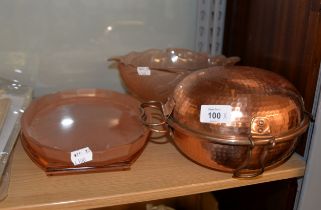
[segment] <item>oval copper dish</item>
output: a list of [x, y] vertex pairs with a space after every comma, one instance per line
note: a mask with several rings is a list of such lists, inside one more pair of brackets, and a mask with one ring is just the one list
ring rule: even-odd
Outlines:
[[[235, 177], [253, 177], [261, 174], [264, 170], [278, 165], [285, 161], [293, 152], [299, 136], [307, 129], [309, 120], [304, 111], [304, 106], [302, 98], [296, 89], [287, 80], [272, 72], [252, 67], [233, 66], [229, 67], [215, 67], [205, 70], [199, 70], [185, 77], [176, 87], [172, 98], [165, 106], [152, 102], [142, 104], [142, 107], [159, 107], [165, 115], [164, 120], [172, 127], [174, 142], [183, 153], [194, 161], [207, 167], [227, 172], [233, 172]], [[222, 105], [230, 107], [230, 120], [223, 122], [200, 122], [201, 105]], [[150, 127], [156, 127], [148, 123], [146, 119], [146, 124]]]
[[[130, 165], [139, 155], [147, 141], [150, 132], [141, 124], [139, 106], [139, 101], [127, 95], [105, 90], [91, 89], [66, 91], [48, 95], [39, 98], [32, 102], [32, 103], [23, 114], [21, 122], [22, 143], [26, 151], [35, 162], [49, 174], [69, 173], [80, 172], [128, 169]], [[89, 147], [93, 154], [93, 160], [79, 165], [74, 165], [71, 160], [71, 152], [87, 147]]]
[[[132, 52], [124, 56], [120, 56], [111, 58], [108, 60], [113, 60], [118, 62], [118, 67], [121, 78], [129, 93], [135, 96], [142, 101], [156, 100], [157, 101], [166, 102], [168, 98], [172, 93], [176, 85], [187, 75], [193, 71], [213, 66], [228, 65], [233, 65], [240, 60], [238, 57], [234, 57], [226, 58], [224, 55], [211, 57], [204, 53], [199, 53], [187, 49], [169, 48], [164, 50], [156, 49], [152, 49], [141, 52]], [[139, 75], [137, 69], [140, 67], [148, 67], [150, 70], [150, 75]]]

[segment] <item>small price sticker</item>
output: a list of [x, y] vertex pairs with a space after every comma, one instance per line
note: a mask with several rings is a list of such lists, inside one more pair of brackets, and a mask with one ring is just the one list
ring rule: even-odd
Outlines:
[[203, 105], [201, 106], [200, 117], [200, 122], [203, 123], [229, 123], [231, 119], [232, 107], [229, 105]]
[[71, 159], [72, 163], [76, 166], [77, 165], [84, 164], [82, 163], [88, 162], [93, 160], [93, 154], [89, 147], [87, 147], [77, 150], [71, 152]]
[[143, 76], [150, 76], [151, 75], [151, 71], [149, 67], [137, 67], [137, 71], [138, 75]]

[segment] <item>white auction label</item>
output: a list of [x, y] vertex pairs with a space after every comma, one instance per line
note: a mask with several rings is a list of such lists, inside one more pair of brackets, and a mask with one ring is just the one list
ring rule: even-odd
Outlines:
[[89, 147], [87, 147], [77, 150], [71, 152], [71, 160], [72, 162], [75, 166], [83, 163], [88, 162], [93, 160], [93, 154]]
[[200, 122], [203, 123], [229, 123], [231, 119], [232, 107], [229, 105], [203, 105], [201, 106], [200, 117]]
[[151, 71], [149, 67], [137, 67], [137, 71], [138, 75], [143, 76], [150, 76], [151, 75]]

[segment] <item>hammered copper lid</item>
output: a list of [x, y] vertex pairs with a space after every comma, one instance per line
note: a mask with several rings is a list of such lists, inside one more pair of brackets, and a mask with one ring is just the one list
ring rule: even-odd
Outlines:
[[[214, 67], [209, 69], [196, 71], [185, 78], [178, 84], [172, 97], [175, 103], [175, 107], [173, 111], [171, 119], [174, 126], [182, 128], [206, 135], [228, 140], [243, 139], [248, 143], [248, 137], [250, 133], [264, 133], [267, 128], [270, 135], [279, 136], [289, 134], [301, 126], [304, 116], [304, 106], [302, 98], [294, 86], [285, 79], [275, 73], [257, 68], [240, 66], [228, 66], [226, 67]], [[213, 108], [213, 106], [219, 109], [227, 109], [225, 112], [221, 110], [221, 120], [215, 120], [211, 121], [210, 117], [215, 117], [211, 111], [206, 109]], [[202, 123], [202, 109], [205, 109], [204, 114], [208, 115]], [[259, 128], [259, 124], [263, 124], [268, 121], [269, 128], [263, 126]], [[213, 116], [209, 116], [210, 112]]]
[[[65, 91], [40, 97], [34, 101], [23, 114], [21, 123], [22, 137], [23, 144], [29, 156], [48, 173], [52, 174], [59, 171], [78, 170], [104, 170], [121, 166], [128, 167], [132, 161], [143, 148], [149, 135], [149, 131], [141, 124], [140, 117], [139, 102], [130, 96], [106, 90], [92, 89], [82, 89], [78, 90]], [[92, 154], [92, 160], [87, 160], [83, 163], [75, 163], [71, 156], [74, 152], [88, 147]]]

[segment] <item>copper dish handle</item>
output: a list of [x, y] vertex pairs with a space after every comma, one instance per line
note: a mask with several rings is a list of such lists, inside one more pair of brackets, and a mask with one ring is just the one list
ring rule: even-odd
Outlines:
[[[277, 142], [277, 138], [271, 135], [271, 131], [269, 122], [267, 118], [263, 117], [253, 117], [251, 123], [251, 133], [248, 138], [249, 140], [249, 144], [247, 153], [247, 157], [243, 163], [233, 172], [233, 178], [252, 178], [260, 175], [264, 172], [265, 168], [265, 159], [268, 153], [269, 149], [274, 147]], [[260, 156], [260, 169], [256, 170], [252, 170], [247, 169], [248, 164], [252, 157], [252, 151], [255, 146], [263, 146], [264, 148], [262, 153]], [[305, 112], [304, 117], [302, 128], [308, 125], [308, 121], [312, 118]], [[298, 129], [295, 133], [299, 132], [300, 134], [302, 131], [302, 129]], [[262, 137], [263, 137], [265, 141], [261, 141]]]
[[[166, 135], [171, 134], [171, 130], [168, 125], [166, 116], [164, 113], [164, 106], [161, 102], [157, 101], [147, 101], [149, 102], [145, 102], [141, 103], [140, 107], [141, 113], [141, 119], [143, 124], [151, 131], [160, 134], [164, 134], [159, 137], [155, 138], [150, 138], [151, 142], [159, 144], [163, 144], [168, 142], [168, 140], [155, 140]], [[151, 117], [150, 121], [147, 119], [146, 110], [147, 109], [156, 111], [156, 113], [151, 113]], [[156, 122], [151, 122], [151, 120], [156, 120]]]
[[[161, 102], [157, 101], [147, 101], [149, 102], [145, 102], [141, 103], [140, 107], [141, 111], [141, 117], [142, 123], [146, 126], [152, 131], [158, 133], [168, 133], [169, 130], [168, 127], [164, 113], [163, 105]], [[154, 120], [155, 119], [159, 121], [157, 122], [148, 122], [145, 109], [148, 108], [153, 109], [159, 112], [159, 114], [155, 114], [154, 112], [152, 115]]]
[[247, 155], [247, 157], [243, 163], [243, 164], [238, 167], [233, 173], [233, 178], [253, 178], [258, 176], [262, 174], [265, 170], [265, 166], [264, 162], [268, 152], [268, 149], [275, 146], [275, 138], [271, 136], [270, 140], [268, 144], [264, 146], [264, 150], [261, 156], [260, 157], [260, 169], [254, 170], [248, 170], [245, 172], [242, 171], [247, 168], [248, 164], [252, 157], [252, 150], [255, 146], [255, 143], [254, 138], [251, 134], [249, 137], [250, 145], [248, 148]]

